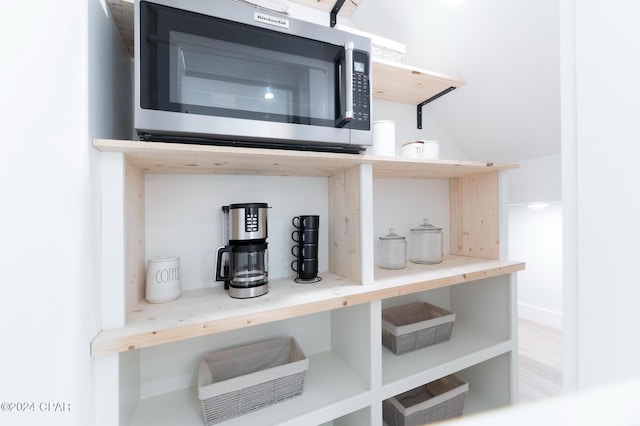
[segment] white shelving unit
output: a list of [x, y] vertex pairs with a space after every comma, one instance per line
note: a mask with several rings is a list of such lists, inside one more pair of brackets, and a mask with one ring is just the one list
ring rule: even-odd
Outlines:
[[[453, 372], [470, 383], [464, 413], [472, 413], [507, 405], [515, 400], [515, 275], [525, 264], [506, 260], [502, 243], [506, 240], [501, 174], [516, 165], [443, 160], [431, 161], [337, 154], [95, 139], [94, 145], [101, 153], [103, 241], [102, 317], [103, 329], [90, 344], [95, 367], [97, 426], [202, 425], [203, 417], [195, 386], [195, 370], [200, 357], [209, 352], [283, 335], [294, 336], [310, 359], [303, 395], [226, 422], [220, 425], [382, 425], [382, 400]], [[281, 196], [280, 207], [269, 213], [270, 289], [267, 295], [251, 300], [233, 300], [210, 278], [214, 251], [221, 241], [216, 238], [214, 208], [234, 202], [256, 201], [255, 196], [238, 201], [219, 189], [232, 181], [238, 192]], [[439, 265], [410, 265], [402, 271], [381, 270], [375, 266], [375, 234], [401, 215], [376, 204], [391, 197], [399, 203], [398, 211], [417, 200], [423, 201], [416, 214], [427, 204], [444, 225], [447, 244], [445, 260]], [[381, 345], [381, 309], [417, 300], [430, 301], [457, 313], [451, 341], [398, 357]], [[320, 202], [301, 206], [321, 215], [321, 240], [326, 242], [320, 253], [322, 283], [299, 286], [281, 265], [287, 264], [284, 223], [298, 212], [289, 207], [300, 202], [300, 196], [275, 194], [268, 180], [283, 188], [306, 186]], [[376, 59], [372, 60], [372, 97], [416, 105], [464, 82], [456, 78], [402, 64]], [[192, 251], [183, 258], [183, 286], [188, 288], [176, 302], [154, 305], [144, 302], [144, 273], [146, 260], [160, 249], [157, 241], [177, 241], [195, 230], [196, 237], [182, 244]], [[133, 56], [133, 0], [107, 0], [110, 10], [129, 53]], [[336, 3], [332, 0], [293, 0], [304, 5], [328, 11]], [[361, 0], [346, 2], [341, 16], [350, 15]], [[411, 180], [411, 203], [399, 195]]]
[[[353, 155], [107, 140], [94, 140], [94, 146], [102, 152], [103, 264], [103, 330], [92, 343], [98, 390], [97, 423], [107, 425], [203, 425], [202, 411], [195, 387], [195, 368], [201, 356], [208, 352], [283, 335], [295, 336], [310, 360], [303, 395], [221, 424], [336, 425], [382, 425], [382, 400], [453, 372], [471, 383], [464, 412], [475, 412], [507, 405], [515, 399], [515, 273], [525, 265], [501, 258], [500, 244], [506, 237], [500, 218], [501, 174], [515, 165], [437, 160], [405, 160]], [[146, 240], [159, 231], [144, 222], [159, 207], [148, 201], [148, 176], [165, 175], [166, 192], [181, 191], [169, 185], [184, 174], [202, 180], [202, 186], [240, 175], [256, 186], [269, 175], [290, 183], [306, 176], [324, 181], [327, 221], [321, 229], [328, 241], [320, 283], [309, 285], [294, 284], [292, 273], [271, 278], [269, 294], [255, 299], [241, 300], [231, 299], [219, 285], [205, 284], [187, 291], [175, 302], [153, 305], [143, 301]], [[381, 270], [374, 265], [374, 226], [385, 219], [372, 207], [381, 179], [413, 179], [448, 187], [448, 195], [438, 200], [431, 192], [423, 195], [449, 217], [449, 251], [441, 265], [411, 265], [400, 271]], [[451, 341], [397, 357], [381, 345], [381, 309], [423, 299], [456, 312]], [[230, 202], [206, 188], [214, 206]], [[282, 252], [270, 253], [270, 262], [282, 263]], [[209, 236], [203, 236], [204, 244], [217, 245]], [[178, 235], [186, 224], [175, 223]], [[201, 205], [174, 208], [203, 209]]]

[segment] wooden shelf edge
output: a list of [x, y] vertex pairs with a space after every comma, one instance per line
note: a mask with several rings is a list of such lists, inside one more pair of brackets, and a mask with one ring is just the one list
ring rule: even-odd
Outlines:
[[456, 77], [414, 67], [400, 63], [372, 58], [372, 94], [374, 98], [417, 105], [431, 98], [452, 87], [457, 88], [464, 85], [464, 81]]
[[479, 173], [484, 173], [517, 168], [518, 164], [454, 160], [435, 160], [372, 156], [365, 154], [352, 154], [270, 149], [229, 147], [223, 146], [103, 139], [93, 139], [93, 146], [101, 152], [123, 152], [131, 164], [146, 173], [225, 174], [267, 175], [332, 176], [342, 171], [364, 164], [372, 164], [374, 177], [391, 178], [452, 178]]
[[455, 87], [460, 87], [466, 83], [463, 79], [446, 74], [420, 68], [405, 64], [404, 63], [391, 61], [378, 58], [372, 58], [372, 62], [374, 63], [374, 67], [388, 68], [416, 76], [422, 75], [434, 79], [446, 82], [448, 84]]
[[508, 170], [519, 168], [519, 165], [514, 163], [502, 163], [456, 160], [450, 160], [440, 159], [436, 160], [422, 159], [392, 158], [365, 156], [363, 160], [364, 163], [372, 164], [373, 168], [373, 176], [376, 178], [448, 178], [448, 179], [481, 173], [488, 173], [497, 171]]
[[332, 176], [347, 169], [358, 166], [362, 161], [363, 155], [259, 148], [243, 148], [213, 145], [208, 145], [102, 139], [94, 139], [93, 146], [101, 152], [122, 152], [131, 164], [145, 173], [198, 174], [214, 174], [300, 176]]
[[297, 159], [311, 157], [315, 159], [338, 160], [355, 162], [361, 160], [363, 155], [340, 153], [277, 149], [238, 147], [215, 145], [159, 142], [109, 139], [101, 139], [97, 138], [92, 141], [94, 147], [102, 152], [120, 152], [132, 155], [150, 155], [155, 153], [169, 157], [175, 154], [192, 155], [211, 155], [245, 157], [260, 157]]
[[506, 274], [523, 270], [525, 263], [508, 261], [504, 262], [447, 255], [445, 262], [436, 268], [414, 267], [400, 274], [393, 274], [380, 270], [375, 273], [380, 276], [373, 285], [363, 286], [326, 273], [321, 286], [305, 284], [294, 287], [290, 279], [273, 280], [269, 295], [242, 301], [229, 298], [223, 290], [207, 289], [185, 292], [179, 301], [161, 305], [142, 304], [136, 313], [132, 314], [133, 320], [123, 327], [100, 331], [91, 344], [91, 353], [93, 357], [139, 349], [201, 336], [327, 311], [369, 302]]

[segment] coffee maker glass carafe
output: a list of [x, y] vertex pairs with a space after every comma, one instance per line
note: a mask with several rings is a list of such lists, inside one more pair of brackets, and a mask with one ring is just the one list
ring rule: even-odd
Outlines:
[[231, 285], [236, 286], [249, 287], [268, 283], [268, 256], [267, 243], [261, 244], [251, 244], [232, 247], [232, 255]]
[[223, 206], [223, 237], [225, 241], [225, 246], [218, 248], [216, 266], [216, 281], [225, 281], [225, 289], [229, 289], [229, 296], [236, 298], [247, 298], [260, 296], [268, 292], [268, 253], [266, 240], [267, 236], [267, 210], [269, 206], [265, 203], [243, 203]]

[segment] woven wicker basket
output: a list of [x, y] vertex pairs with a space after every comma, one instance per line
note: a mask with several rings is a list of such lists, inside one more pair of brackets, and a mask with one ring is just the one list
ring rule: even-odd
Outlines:
[[455, 314], [437, 306], [423, 301], [397, 307], [382, 310], [382, 337], [383, 345], [391, 350], [394, 354], [398, 355], [450, 340]]
[[453, 374], [383, 401], [383, 418], [388, 426], [416, 426], [452, 418], [462, 415], [465, 396], [469, 388], [468, 384]]
[[209, 426], [299, 395], [303, 392], [305, 373], [308, 368], [308, 360], [294, 338], [284, 337], [209, 354], [203, 357], [200, 363], [198, 373], [198, 396], [202, 403], [205, 424]]

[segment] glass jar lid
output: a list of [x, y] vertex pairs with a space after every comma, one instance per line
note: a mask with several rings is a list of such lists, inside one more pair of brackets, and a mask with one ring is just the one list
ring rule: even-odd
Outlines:
[[390, 227], [388, 235], [383, 236], [379, 237], [379, 239], [384, 240], [402, 240], [406, 239], [406, 237], [397, 235], [392, 227], [391, 229]]
[[423, 219], [423, 223], [416, 228], [412, 228], [411, 231], [413, 232], [422, 233], [439, 232], [443, 229], [430, 224], [428, 218], [424, 218], [426, 219]]

